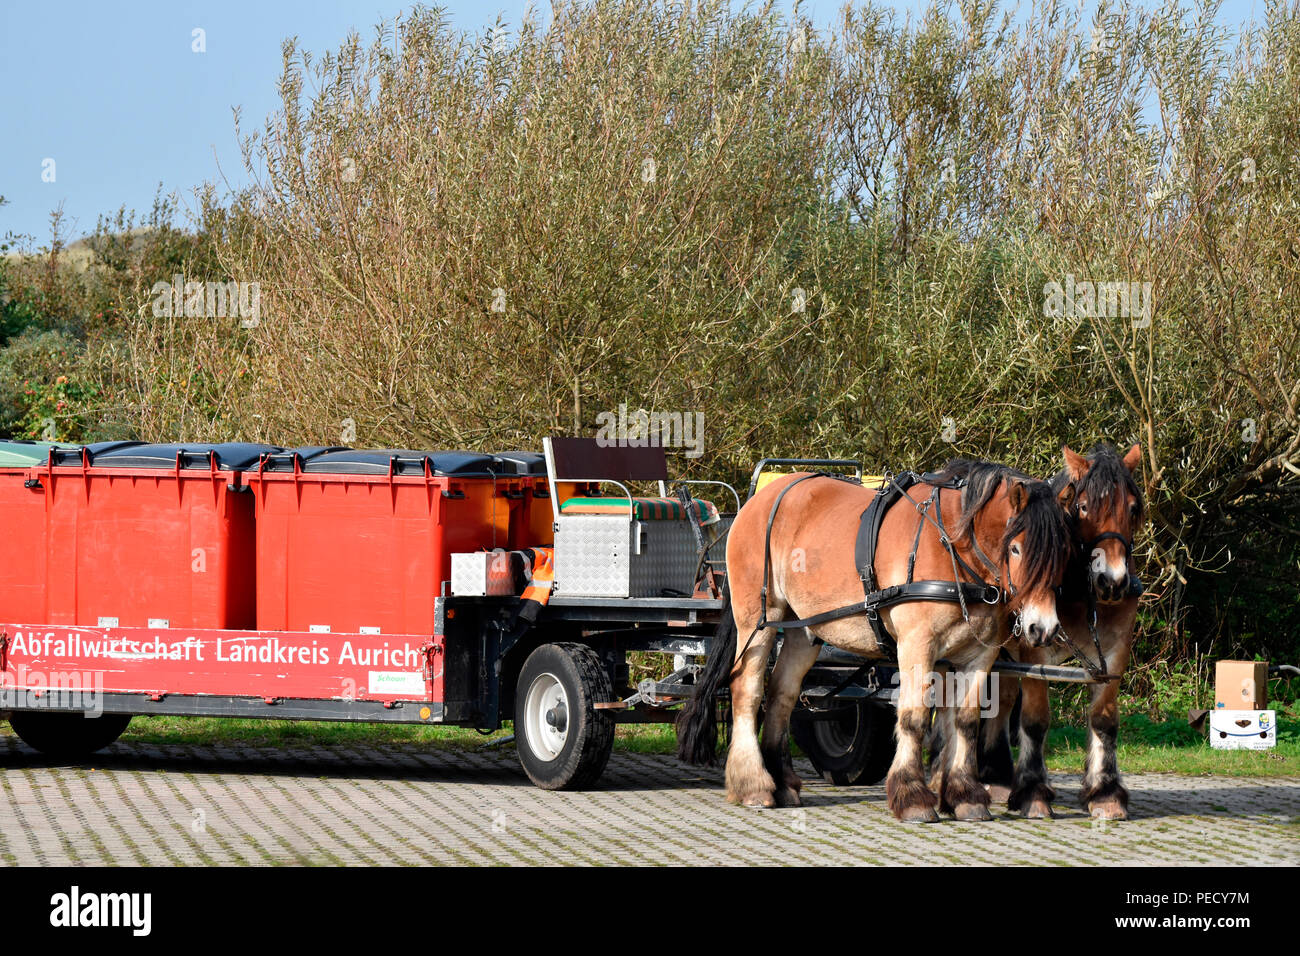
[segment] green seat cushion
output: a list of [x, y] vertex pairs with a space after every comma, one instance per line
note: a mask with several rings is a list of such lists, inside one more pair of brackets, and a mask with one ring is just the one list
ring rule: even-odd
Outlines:
[[[595, 514], [628, 515], [629, 501], [624, 497], [576, 497], [566, 500], [561, 506], [561, 514]], [[633, 498], [634, 515], [637, 520], [681, 520], [685, 514], [682, 503], [676, 498], [638, 498]], [[718, 511], [712, 502], [696, 499], [692, 503], [696, 510], [696, 519], [704, 526], [718, 521]]]

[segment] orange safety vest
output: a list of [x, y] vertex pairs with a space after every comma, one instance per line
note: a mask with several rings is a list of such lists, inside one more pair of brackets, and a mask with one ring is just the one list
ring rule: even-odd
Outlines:
[[533, 556], [533, 565], [529, 584], [522, 594], [523, 601], [533, 601], [543, 606], [548, 603], [554, 581], [554, 548], [529, 548]]

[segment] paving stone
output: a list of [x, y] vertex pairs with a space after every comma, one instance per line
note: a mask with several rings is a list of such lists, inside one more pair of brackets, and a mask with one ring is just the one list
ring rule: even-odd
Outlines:
[[1294, 865], [1300, 862], [1300, 779], [1129, 775], [1133, 819], [1123, 823], [1092, 822], [1078, 806], [1079, 777], [1056, 776], [1057, 821], [1028, 821], [995, 806], [993, 822], [902, 826], [888, 813], [883, 786], [835, 787], [814, 778], [808, 764], [795, 764], [806, 780], [804, 808], [758, 811], [732, 807], [724, 801], [720, 771], [689, 768], [666, 756], [615, 753], [599, 789], [580, 793], [545, 793], [528, 782], [509, 746], [466, 752], [394, 746], [365, 752], [353, 747], [252, 748], [116, 744], [85, 766], [51, 764], [11, 736], [0, 738], [0, 863], [24, 865], [552, 865], [742, 865], [827, 864]]

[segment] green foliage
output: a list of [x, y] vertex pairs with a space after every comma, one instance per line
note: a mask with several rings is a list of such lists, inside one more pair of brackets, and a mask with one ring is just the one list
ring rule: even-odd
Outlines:
[[74, 441], [86, 438], [85, 419], [88, 409], [98, 405], [99, 388], [87, 380], [83, 364], [84, 348], [76, 339], [63, 332], [27, 329], [0, 351], [0, 436], [49, 440]]

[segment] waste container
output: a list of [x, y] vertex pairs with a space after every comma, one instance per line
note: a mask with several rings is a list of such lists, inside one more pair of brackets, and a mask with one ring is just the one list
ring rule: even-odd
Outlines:
[[76, 451], [80, 446], [40, 441], [9, 440], [0, 442], [0, 527], [5, 545], [0, 550], [0, 622], [28, 624], [46, 623], [45, 579], [46, 560], [45, 505], [41, 487], [33, 482], [32, 469], [47, 461], [51, 450]]
[[344, 450], [304, 457], [276, 455], [246, 477], [255, 492], [257, 541], [257, 623], [258, 629], [391, 634], [433, 634], [435, 601], [450, 580], [450, 554], [508, 545], [512, 495], [519, 490], [519, 480], [500, 474], [501, 466], [491, 455], [460, 451]]
[[554, 540], [554, 517], [551, 505], [544, 454], [540, 452], [509, 451], [494, 453], [499, 473], [518, 479], [522, 497], [511, 514], [508, 549], [515, 550], [536, 546], [550, 547]]
[[253, 497], [242, 481], [242, 470], [255, 467], [261, 455], [282, 450], [275, 446], [238, 443], [210, 444], [150, 444], [123, 442], [52, 454], [50, 463], [32, 471], [42, 484], [46, 507], [48, 623], [62, 625], [132, 626], [249, 629], [255, 626], [255, 542]]

